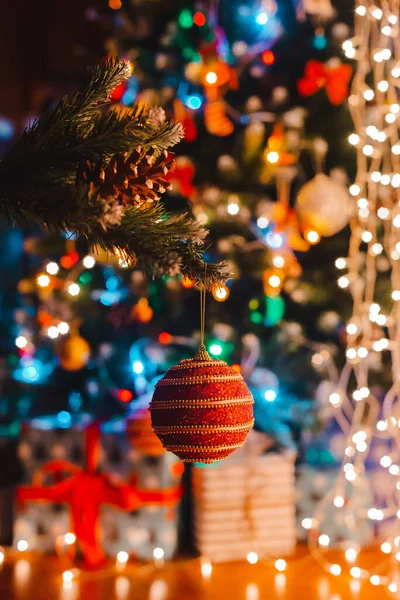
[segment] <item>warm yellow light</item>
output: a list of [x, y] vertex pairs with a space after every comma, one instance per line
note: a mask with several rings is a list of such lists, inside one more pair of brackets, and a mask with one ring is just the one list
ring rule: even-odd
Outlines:
[[341, 573], [341, 569], [340, 565], [336, 564], [332, 564], [330, 568], [330, 570], [331, 574], [335, 576], [339, 576]]
[[64, 539], [66, 544], [69, 545], [74, 544], [76, 540], [76, 537], [74, 533], [70, 532], [69, 532], [65, 534]]
[[266, 157], [268, 162], [272, 164], [275, 164], [279, 162], [280, 158], [280, 156], [278, 152], [274, 151], [269, 151]]
[[345, 276], [343, 276], [338, 279], [338, 284], [340, 288], [344, 289], [348, 287], [349, 285], [349, 279]]
[[320, 545], [324, 547], [325, 547], [329, 546], [330, 540], [329, 536], [327, 534], [323, 534], [319, 536], [318, 540]]
[[281, 280], [279, 276], [275, 275], [271, 275], [268, 281], [270, 286], [274, 288], [276, 288], [280, 287], [281, 283]]
[[239, 210], [239, 205], [236, 203], [229, 203], [227, 207], [227, 211], [230, 215], [234, 215], [238, 214]]
[[80, 289], [79, 285], [75, 283], [71, 283], [68, 287], [68, 291], [71, 296], [76, 296], [79, 294], [80, 290]]
[[93, 268], [96, 262], [93, 256], [87, 255], [83, 260], [83, 265], [86, 269], [90, 269]]
[[72, 571], [68, 570], [63, 572], [62, 577], [64, 583], [68, 583], [72, 582], [74, 576], [73, 575]]
[[353, 562], [356, 560], [357, 556], [357, 552], [355, 548], [349, 547], [351, 548], [347, 548], [345, 552], [345, 557], [348, 562]]
[[210, 71], [206, 74], [205, 78], [207, 83], [212, 85], [216, 83], [218, 78], [216, 73], [212, 71]]
[[335, 407], [340, 405], [341, 403], [341, 397], [339, 393], [335, 392], [334, 392], [330, 394], [329, 399], [330, 403]]
[[58, 273], [59, 269], [59, 267], [57, 263], [53, 262], [49, 262], [46, 266], [46, 272], [52, 275], [56, 275]]
[[220, 284], [218, 285], [214, 285], [212, 288], [212, 294], [215, 300], [219, 302], [223, 302], [224, 301], [228, 298], [229, 294], [230, 293], [228, 288], [224, 284]]
[[345, 502], [343, 497], [341, 496], [336, 496], [334, 499], [334, 504], [337, 508], [341, 508], [343, 507]]
[[279, 256], [274, 256], [272, 260], [273, 265], [277, 268], [281, 268], [283, 267], [285, 263], [285, 259], [282, 256], [278, 255]]
[[49, 276], [45, 274], [42, 274], [37, 277], [37, 284], [41, 287], [45, 287], [49, 286], [50, 282], [51, 281]]
[[347, 263], [345, 258], [339, 258], [335, 260], [335, 265], [338, 269], [342, 269], [346, 268], [346, 265]]
[[353, 133], [349, 135], [348, 140], [350, 144], [355, 146], [356, 145], [359, 143], [360, 139], [360, 138], [357, 134]]
[[255, 564], [258, 562], [258, 558], [259, 558], [257, 553], [255, 552], [249, 552], [247, 555], [247, 561], [251, 564]]
[[313, 245], [317, 244], [320, 240], [321, 239], [320, 235], [314, 230], [310, 229], [305, 232], [305, 236], [308, 242]]
[[27, 550], [28, 548], [28, 542], [25, 540], [19, 540], [17, 544], [17, 547], [18, 551], [23, 552]]
[[286, 561], [283, 559], [277, 559], [275, 562], [275, 567], [278, 571], [282, 572], [286, 570], [287, 565]]

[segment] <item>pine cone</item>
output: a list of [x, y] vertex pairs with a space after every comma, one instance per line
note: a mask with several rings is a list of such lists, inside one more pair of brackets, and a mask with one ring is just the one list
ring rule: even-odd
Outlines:
[[112, 197], [123, 205], [129, 205], [140, 206], [145, 203], [152, 202], [172, 186], [166, 179], [166, 174], [174, 168], [174, 161], [169, 160], [167, 151], [157, 157], [153, 156], [155, 152], [152, 148], [146, 152], [139, 148], [130, 154], [116, 154], [104, 169], [100, 164], [87, 161], [78, 167], [77, 182], [86, 182], [90, 184], [89, 195], [90, 199], [108, 198]]

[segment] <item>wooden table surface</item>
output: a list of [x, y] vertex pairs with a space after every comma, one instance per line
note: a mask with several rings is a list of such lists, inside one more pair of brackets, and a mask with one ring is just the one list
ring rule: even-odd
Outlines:
[[[210, 578], [202, 576], [200, 559], [189, 559], [168, 563], [163, 566], [145, 565], [129, 562], [123, 571], [118, 573], [113, 564], [108, 570], [92, 573], [80, 571], [71, 583], [63, 583], [62, 573], [70, 567], [63, 559], [26, 552], [22, 553], [6, 552], [6, 557], [0, 569], [0, 600], [193, 600], [383, 600], [389, 597], [384, 588], [372, 586], [369, 582], [354, 581], [345, 576], [336, 577], [326, 574], [301, 547], [295, 556], [287, 560], [287, 567], [285, 573], [278, 573], [271, 562], [260, 562], [254, 565], [244, 562], [213, 564]], [[378, 563], [383, 559], [377, 552], [370, 552], [370, 563]]]

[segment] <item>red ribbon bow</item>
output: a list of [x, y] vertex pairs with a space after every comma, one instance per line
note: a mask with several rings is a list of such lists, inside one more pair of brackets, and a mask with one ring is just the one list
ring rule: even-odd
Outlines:
[[329, 101], [334, 105], [339, 105], [348, 97], [349, 91], [348, 87], [352, 72], [351, 66], [347, 64], [343, 64], [330, 68], [323, 63], [315, 60], [311, 60], [306, 65], [304, 75], [298, 82], [298, 91], [303, 96], [309, 96], [315, 93], [320, 89], [325, 87]]

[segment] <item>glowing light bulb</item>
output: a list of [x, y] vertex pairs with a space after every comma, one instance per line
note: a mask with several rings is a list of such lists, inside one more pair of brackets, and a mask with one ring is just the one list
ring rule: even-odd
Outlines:
[[366, 243], [369, 243], [373, 238], [373, 234], [369, 231], [364, 231], [361, 236], [362, 241]]
[[265, 400], [269, 401], [267, 402], [272, 402], [276, 399], [277, 395], [276, 391], [272, 389], [269, 389], [265, 391], [264, 396]]
[[388, 21], [393, 25], [397, 24], [398, 19], [396, 15], [392, 14], [388, 16]]
[[58, 327], [54, 326], [50, 326], [47, 331], [47, 335], [52, 339], [54, 339], [58, 337], [60, 332], [59, 331]]
[[390, 124], [395, 122], [396, 118], [395, 114], [389, 113], [385, 116], [385, 121]]
[[363, 347], [360, 347], [357, 352], [357, 355], [361, 358], [366, 358], [368, 354], [368, 352], [367, 348]]
[[71, 545], [75, 543], [76, 539], [75, 533], [69, 532], [65, 534], [64, 539], [64, 540], [67, 545]]
[[392, 549], [392, 545], [388, 542], [383, 542], [381, 546], [381, 551], [386, 554], [390, 554]]
[[202, 558], [201, 561], [201, 573], [203, 578], [206, 579], [210, 579], [210, 578], [212, 574], [212, 564], [210, 560], [206, 558]]
[[89, 269], [93, 268], [96, 263], [95, 258], [89, 255], [85, 257], [82, 262], [83, 262], [83, 266], [87, 269]]
[[371, 16], [377, 20], [379, 20], [381, 19], [383, 15], [383, 11], [380, 8], [376, 7], [372, 7], [371, 14]]
[[276, 288], [280, 287], [281, 283], [281, 280], [279, 276], [275, 275], [271, 275], [268, 281], [270, 286], [274, 288]]
[[317, 244], [320, 240], [321, 239], [319, 234], [314, 230], [308, 230], [305, 232], [305, 236], [308, 242], [313, 245]]
[[365, 198], [360, 198], [357, 202], [358, 207], [362, 209], [368, 208], [368, 200]]
[[354, 323], [349, 323], [346, 328], [347, 333], [351, 334], [349, 335], [355, 335], [353, 334], [357, 333], [358, 329], [357, 325]]
[[49, 276], [45, 274], [42, 274], [37, 277], [37, 284], [41, 287], [45, 287], [49, 286], [50, 282], [51, 281]]
[[339, 258], [335, 260], [335, 265], [338, 269], [342, 269], [346, 268], [346, 265], [347, 263], [345, 258]]
[[376, 183], [380, 182], [381, 178], [381, 173], [377, 171], [375, 171], [371, 173], [371, 180], [375, 183]]
[[352, 196], [356, 196], [360, 193], [361, 189], [359, 185], [358, 184], [354, 184], [350, 186], [349, 191]]
[[17, 544], [17, 550], [21, 552], [23, 552], [27, 550], [28, 548], [28, 542], [25, 540], [19, 540]]
[[372, 89], [369, 89], [365, 90], [363, 95], [366, 101], [372, 101], [374, 97], [374, 93]]
[[313, 519], [309, 518], [304, 518], [302, 521], [302, 526], [305, 530], [309, 530], [312, 529], [313, 525]]
[[275, 567], [278, 571], [282, 572], [286, 570], [287, 564], [285, 560], [283, 559], [277, 559], [275, 562]]
[[378, 90], [382, 92], [386, 92], [388, 89], [389, 85], [388, 81], [384, 80], [381, 80], [377, 85]]
[[64, 583], [68, 583], [72, 582], [74, 576], [73, 575], [72, 571], [68, 570], [63, 572], [62, 577]]
[[391, 29], [393, 28], [389, 26], [391, 25], [384, 25], [381, 30], [383, 34], [387, 36], [391, 36], [393, 30]]
[[330, 403], [335, 407], [340, 405], [341, 403], [341, 397], [339, 393], [335, 392], [334, 392], [330, 394], [329, 399]]
[[324, 547], [325, 547], [329, 546], [330, 540], [329, 536], [327, 534], [323, 534], [319, 536], [318, 540], [320, 545]]
[[236, 203], [231, 203], [227, 206], [227, 210], [230, 215], [234, 215], [238, 214], [239, 210], [239, 205]]
[[264, 229], [268, 227], [269, 223], [269, 220], [265, 217], [262, 216], [257, 219], [257, 225], [260, 229]]
[[375, 256], [376, 256], [382, 253], [383, 249], [383, 248], [382, 244], [378, 243], [374, 243], [371, 247], [371, 253]]
[[134, 373], [137, 374], [142, 374], [144, 371], [144, 366], [142, 362], [138, 360], [137, 360], [133, 362], [132, 368]]
[[400, 228], [400, 214], [397, 214], [393, 219], [393, 226], [397, 228]]
[[353, 348], [349, 348], [346, 352], [346, 354], [347, 358], [351, 360], [356, 358], [357, 355], [357, 351]]
[[216, 73], [212, 71], [210, 71], [206, 74], [205, 78], [207, 83], [211, 85], [215, 84], [216, 83], [218, 78]]
[[377, 212], [379, 218], [383, 220], [384, 220], [388, 218], [390, 214], [389, 210], [385, 207], [380, 207]]
[[348, 287], [349, 285], [349, 279], [345, 276], [343, 276], [338, 279], [338, 284], [340, 288], [344, 289]]
[[354, 146], [358, 144], [360, 140], [360, 136], [355, 133], [353, 133], [349, 135], [348, 140], [350, 144]]
[[119, 551], [117, 554], [117, 561], [121, 564], [126, 564], [129, 558], [129, 554], [125, 551]]
[[366, 10], [365, 6], [361, 5], [357, 7], [355, 12], [360, 16], [365, 16], [367, 11]]
[[76, 296], [80, 293], [80, 289], [79, 285], [75, 283], [71, 283], [68, 287], [68, 293], [72, 296]]
[[49, 262], [46, 266], [46, 271], [51, 275], [55, 275], [58, 273], [59, 269], [59, 267], [57, 263], [53, 262]]
[[285, 263], [285, 259], [282, 256], [278, 255], [279, 256], [274, 256], [272, 260], [273, 265], [277, 268], [281, 268], [283, 267]]
[[330, 568], [330, 570], [331, 574], [335, 576], [339, 576], [341, 573], [341, 569], [340, 565], [336, 564], [332, 564]]
[[263, 11], [258, 14], [256, 18], [256, 22], [260, 25], [264, 25], [267, 24], [268, 21], [268, 17], [267, 13]]
[[399, 301], [400, 299], [400, 290], [394, 290], [392, 293], [392, 299], [396, 301]]
[[382, 457], [380, 461], [381, 466], [387, 468], [392, 464], [392, 460], [390, 456], [386, 455]]
[[344, 506], [345, 502], [344, 498], [341, 496], [336, 496], [334, 499], [334, 504], [337, 508], [341, 508]]
[[25, 336], [21, 335], [16, 338], [15, 343], [16, 346], [21, 349], [25, 348], [27, 346], [28, 342], [27, 338]]
[[358, 554], [355, 548], [349, 547], [351, 548], [347, 548], [345, 552], [345, 557], [348, 562], [354, 562], [356, 559]]
[[153, 555], [154, 559], [159, 560], [163, 559], [165, 554], [163, 549], [159, 547], [158, 547], [153, 550]]
[[268, 162], [272, 163], [270, 164], [275, 164], [279, 162], [280, 158], [280, 156], [278, 152], [274, 151], [269, 151], [266, 157]]
[[249, 552], [247, 555], [247, 561], [251, 564], [255, 564], [258, 562], [258, 558], [259, 558], [257, 553], [255, 552]]
[[396, 155], [399, 155], [400, 153], [400, 145], [399, 143], [395, 143], [397, 144], [393, 145], [392, 149], [392, 153]]
[[375, 574], [370, 577], [370, 583], [375, 586], [376, 586], [380, 585], [380, 581], [381, 581], [379, 576]]
[[366, 144], [363, 148], [362, 150], [364, 154], [364, 155], [368, 156], [372, 156], [374, 150], [372, 145], [368, 144]]
[[64, 322], [60, 322], [58, 325], [58, 329], [60, 333], [64, 335], [68, 333], [69, 329], [69, 327], [68, 323]]

